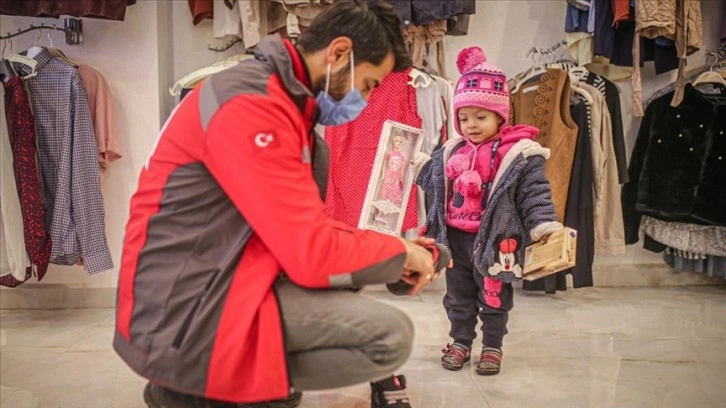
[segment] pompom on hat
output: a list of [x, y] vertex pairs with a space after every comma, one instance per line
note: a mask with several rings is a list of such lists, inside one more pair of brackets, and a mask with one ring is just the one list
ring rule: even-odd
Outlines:
[[[479, 107], [497, 113], [507, 124], [509, 120], [510, 106], [506, 75], [501, 69], [487, 62], [486, 53], [479, 47], [469, 47], [462, 50], [457, 57], [457, 66], [461, 76], [456, 85], [453, 101], [455, 112], [464, 107]], [[456, 130], [461, 134], [458, 118], [454, 118]]]

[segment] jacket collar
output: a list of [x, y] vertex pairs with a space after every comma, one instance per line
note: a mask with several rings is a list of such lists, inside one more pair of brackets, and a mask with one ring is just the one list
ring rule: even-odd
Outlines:
[[311, 80], [308, 67], [305, 63], [301, 54], [297, 48], [288, 40], [284, 40], [283, 42], [291, 58], [291, 62], [293, 67], [293, 71], [296, 78], [304, 85], [309, 89], [311, 88]]
[[255, 58], [270, 64], [274, 71], [277, 72], [283, 84], [307, 121], [309, 129], [314, 125], [317, 114], [317, 104], [310, 88], [311, 82], [308, 70], [301, 55], [291, 43], [282, 39], [279, 35], [275, 34], [263, 38], [255, 49]]
[[286, 88], [296, 94], [306, 94], [313, 97], [308, 85], [311, 82], [305, 73], [305, 69], [300, 67], [303, 63], [300, 55], [296, 52], [293, 47], [288, 48], [284, 40], [277, 34], [264, 37], [257, 46], [255, 50], [255, 58], [270, 64], [279, 75]]
[[[54, 58], [50, 53], [47, 48], [43, 47], [41, 51], [32, 58], [38, 63], [35, 69], [38, 73], [44, 68], [46, 64]], [[22, 64], [17, 64], [16, 70], [23, 75], [31, 74], [32, 69], [26, 65]], [[20, 54], [23, 55], [27, 55], [27, 51]]]

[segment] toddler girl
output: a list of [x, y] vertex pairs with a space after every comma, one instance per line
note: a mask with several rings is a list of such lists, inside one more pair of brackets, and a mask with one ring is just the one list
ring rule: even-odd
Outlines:
[[450, 336], [454, 341], [443, 350], [442, 366], [450, 370], [460, 370], [470, 358], [473, 341], [476, 336], [477, 315], [482, 321], [483, 347], [476, 370], [479, 375], [499, 374], [502, 360], [502, 340], [507, 331], [508, 312], [514, 307], [512, 282], [521, 278], [524, 247], [564, 227], [556, 219], [549, 183], [544, 175], [545, 162], [550, 151], [532, 140], [539, 131], [532, 126], [508, 126], [510, 104], [506, 78], [502, 70], [487, 62], [484, 52], [478, 46], [461, 50], [456, 63], [462, 75], [457, 84], [453, 100], [457, 132], [461, 135], [450, 139], [421, 170], [417, 182], [432, 199], [424, 234], [449, 247], [452, 253], [454, 266], [446, 271], [447, 291], [443, 302], [451, 325]]

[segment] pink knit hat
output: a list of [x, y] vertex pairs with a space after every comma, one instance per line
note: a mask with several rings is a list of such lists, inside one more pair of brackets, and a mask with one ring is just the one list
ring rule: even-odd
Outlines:
[[[453, 100], [455, 115], [462, 107], [477, 107], [489, 110], [494, 112], [504, 119], [504, 123], [508, 123], [510, 108], [509, 93], [506, 76], [501, 69], [487, 62], [487, 58], [483, 50], [478, 47], [469, 47], [462, 50], [457, 57], [457, 65], [461, 76], [457, 83]], [[456, 130], [461, 134], [458, 118], [454, 118]]]

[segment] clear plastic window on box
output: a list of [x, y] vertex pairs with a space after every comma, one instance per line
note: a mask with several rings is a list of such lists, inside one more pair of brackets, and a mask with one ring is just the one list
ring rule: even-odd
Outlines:
[[359, 225], [360, 229], [369, 229], [393, 235], [400, 235], [414, 179], [413, 162], [416, 153], [420, 151], [423, 140], [423, 131], [394, 121], [386, 121], [383, 126]]

